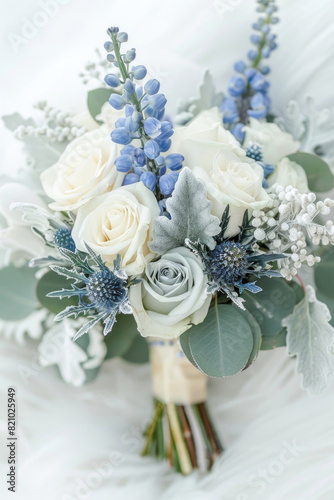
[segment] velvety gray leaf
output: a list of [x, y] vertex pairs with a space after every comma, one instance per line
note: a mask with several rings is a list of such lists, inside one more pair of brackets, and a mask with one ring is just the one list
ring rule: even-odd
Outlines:
[[189, 168], [184, 168], [181, 173], [175, 187], [172, 197], [167, 200], [167, 209], [171, 216], [171, 220], [164, 216], [160, 216], [155, 220], [153, 230], [153, 240], [150, 245], [151, 250], [161, 255], [171, 249], [184, 245], [186, 239], [193, 241], [199, 241], [213, 250], [216, 241], [212, 238], [220, 232], [220, 223], [219, 219], [210, 213], [211, 207], [211, 203], [206, 196], [206, 189], [202, 182], [196, 179], [196, 178]]

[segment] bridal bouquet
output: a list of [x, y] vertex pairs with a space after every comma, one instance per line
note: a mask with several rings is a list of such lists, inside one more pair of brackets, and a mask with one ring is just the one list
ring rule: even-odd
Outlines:
[[[258, 0], [259, 19], [255, 23], [247, 62], [237, 61], [225, 95], [215, 93], [210, 73], [206, 73], [200, 97], [181, 104], [178, 115], [172, 118], [165, 114], [167, 100], [157, 79], [148, 77], [146, 66], [135, 64], [136, 50], [125, 46], [129, 36], [115, 27], [108, 28], [107, 61], [88, 64], [82, 76], [86, 81], [107, 72], [99, 88], [87, 92], [90, 118], [57, 111], [44, 102], [37, 105], [44, 117], [39, 123], [16, 114], [3, 118], [6, 125], [25, 145], [30, 162], [18, 180], [4, 179], [0, 188], [3, 223], [1, 242], [6, 249], [0, 273], [1, 281], [0, 327], [22, 338], [25, 333], [41, 340], [38, 348], [40, 365], [57, 364], [64, 379], [77, 385], [93, 379], [104, 359], [120, 356], [130, 362], [151, 361], [155, 413], [147, 431], [143, 453], [167, 459], [176, 470], [188, 475], [195, 467], [206, 471], [223, 450], [206, 406], [207, 377], [228, 377], [248, 368], [256, 359], [259, 351], [287, 345], [288, 356], [296, 356], [297, 371], [302, 374], [303, 386], [312, 393], [320, 393], [334, 367], [334, 331], [328, 306], [333, 305], [330, 286], [333, 276], [334, 226], [329, 216], [334, 200], [321, 194], [334, 187], [333, 176], [327, 162], [332, 162], [334, 135], [326, 111], [317, 113], [310, 99], [305, 112], [294, 102], [289, 103], [285, 116], [275, 115], [269, 95], [268, 67], [264, 62], [277, 46], [272, 27], [278, 20], [274, 0]], [[316, 264], [314, 273], [306, 272]]]

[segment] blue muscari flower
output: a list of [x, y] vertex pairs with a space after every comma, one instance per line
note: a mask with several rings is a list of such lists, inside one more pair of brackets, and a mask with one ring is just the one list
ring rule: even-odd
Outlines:
[[146, 94], [151, 95], [157, 94], [159, 91], [160, 87], [160, 83], [159, 81], [155, 79], [151, 79], [146, 82], [144, 86], [144, 91], [145, 89]]
[[76, 246], [71, 234], [71, 230], [66, 228], [58, 228], [53, 235], [53, 243], [58, 247], [67, 249], [73, 252], [75, 252]]
[[128, 185], [133, 184], [139, 182], [140, 179], [138, 175], [133, 173], [128, 173], [124, 178], [122, 185]]
[[232, 97], [237, 97], [241, 95], [245, 91], [246, 87], [246, 80], [243, 75], [237, 74], [239, 75], [234, 75], [230, 80], [229, 84], [228, 89], [229, 92]]
[[126, 52], [124, 56], [124, 61], [127, 63], [129, 63], [133, 61], [136, 57], [136, 52], [134, 48], [131, 49], [127, 51]]
[[149, 159], [154, 159], [158, 156], [160, 155], [160, 149], [158, 143], [154, 140], [149, 140], [145, 143], [144, 147], [144, 151], [146, 155]]
[[132, 156], [134, 165], [137, 167], [144, 167], [146, 164], [146, 156], [142, 148], [134, 148], [132, 152]]
[[119, 110], [123, 109], [123, 108], [125, 105], [125, 103], [122, 97], [123, 96], [121, 96], [117, 94], [111, 94], [110, 98], [109, 99], [109, 103], [114, 109]]
[[143, 88], [142, 86], [138, 86], [137, 88], [136, 86], [136, 95], [138, 100], [140, 100], [143, 96], [144, 93]]
[[259, 144], [255, 143], [250, 143], [247, 148], [246, 151], [246, 156], [253, 159], [257, 162], [261, 162], [261, 161], [263, 157], [262, 151], [262, 147]]
[[252, 34], [250, 38], [251, 42], [256, 45], [259, 45], [261, 41], [261, 36], [257, 34]]
[[121, 155], [126, 154], [132, 154], [132, 153], [135, 148], [135, 147], [129, 144], [129, 145], [124, 146], [121, 151]]
[[255, 60], [256, 59], [258, 55], [258, 51], [257, 51], [253, 49], [252, 49], [248, 51], [247, 56], [251, 61]]
[[226, 123], [232, 123], [238, 119], [239, 117], [239, 111], [236, 102], [231, 98], [227, 97], [222, 103], [220, 107], [220, 111], [222, 112], [223, 116], [223, 122]]
[[265, 65], [263, 65], [262, 67], [261, 65], [260, 72], [264, 75], [266, 75], [270, 73], [270, 69], [269, 66]]
[[166, 120], [165, 120], [161, 122], [161, 131], [159, 136], [159, 140], [164, 140], [168, 139], [172, 136], [174, 132], [172, 126], [170, 122]]
[[138, 131], [142, 117], [139, 113], [135, 112], [130, 116], [129, 116], [126, 118], [124, 126], [128, 133], [133, 134]]
[[258, 164], [263, 168], [264, 172], [264, 177], [265, 179], [274, 172], [275, 168], [273, 165], [267, 164], [261, 161], [257, 161]]
[[231, 132], [237, 140], [242, 144], [245, 138], [245, 133], [243, 130], [243, 129], [245, 125], [242, 123], [237, 123], [232, 127]]
[[182, 167], [182, 162], [184, 161], [184, 157], [180, 154], [176, 153], [171, 153], [173, 154], [170, 154], [166, 157], [165, 162], [166, 166], [169, 170], [176, 171], [180, 170]]
[[121, 154], [117, 159], [116, 157], [115, 163], [117, 171], [124, 173], [129, 173], [132, 167], [132, 156], [128, 154]]
[[160, 177], [159, 182], [160, 189], [162, 193], [163, 194], [167, 196], [171, 195], [174, 189], [177, 179], [170, 174], [165, 174]]
[[126, 119], [124, 117], [120, 117], [122, 118], [117, 119], [115, 123], [115, 128], [117, 128], [124, 127], [126, 122]]
[[143, 103], [142, 103], [146, 108], [146, 105], [150, 107], [155, 111], [161, 111], [165, 106], [167, 102], [166, 98], [165, 98], [164, 94], [158, 93], [158, 94], [147, 96], [143, 99]]
[[144, 129], [147, 135], [152, 138], [155, 138], [159, 136], [161, 132], [161, 122], [157, 119], [153, 117], [148, 117], [144, 122]]
[[132, 70], [133, 75], [136, 80], [141, 80], [146, 77], [147, 71], [146, 67], [142, 65], [138, 65], [133, 67]]
[[246, 64], [241, 60], [239, 61], [237, 61], [234, 65], [234, 69], [239, 73], [243, 73], [246, 67]]
[[269, 86], [269, 82], [268, 81], [264, 79], [262, 74], [258, 72], [256, 72], [256, 74], [251, 78], [250, 83], [251, 86], [253, 90], [263, 92], [267, 90]]
[[121, 43], [127, 42], [128, 40], [128, 34], [125, 32], [119, 32], [116, 37], [117, 41]]
[[160, 155], [155, 159], [155, 161], [157, 166], [160, 167], [165, 165], [165, 160], [164, 156]]
[[110, 41], [106, 41], [104, 45], [105, 50], [108, 52], [112, 52], [114, 50], [114, 46], [112, 42]]
[[133, 83], [132, 83], [130, 79], [127, 79], [124, 84], [124, 89], [130, 96], [134, 94], [135, 92], [135, 87]]
[[158, 202], [160, 210], [160, 216], [165, 215], [167, 212], [166, 203], [166, 199], [163, 199]]
[[167, 169], [166, 165], [164, 165], [160, 167], [159, 172], [159, 176], [162, 176], [166, 174], [167, 170]]
[[267, 113], [267, 109], [266, 105], [265, 98], [261, 92], [257, 92], [251, 99], [250, 103], [251, 107], [252, 108], [247, 111], [248, 115], [249, 116], [258, 119], [264, 118], [265, 117]]
[[115, 74], [109, 73], [111, 74], [107, 74], [104, 78], [104, 80], [109, 87], [115, 88], [119, 86], [120, 85], [120, 81], [118, 76]]
[[140, 181], [142, 181], [146, 187], [152, 191], [154, 191], [156, 184], [157, 180], [156, 176], [153, 172], [147, 171], [143, 173], [140, 178]]
[[107, 59], [110, 63], [111, 62], [115, 64], [115, 58], [114, 54], [110, 53], [107, 55]]
[[114, 129], [111, 133], [111, 137], [112, 141], [118, 144], [127, 145], [132, 141], [132, 137], [131, 136], [125, 128], [126, 127], [121, 127]]
[[270, 47], [266, 46], [262, 49], [262, 56], [265, 58], [269, 58], [271, 52]]
[[249, 83], [252, 79], [256, 74], [257, 73], [256, 69], [252, 68], [247, 68], [245, 71], [245, 75]]
[[138, 167], [134, 165], [133, 168], [133, 173], [139, 176], [139, 179], [144, 172], [146, 167], [145, 166], [143, 167]]

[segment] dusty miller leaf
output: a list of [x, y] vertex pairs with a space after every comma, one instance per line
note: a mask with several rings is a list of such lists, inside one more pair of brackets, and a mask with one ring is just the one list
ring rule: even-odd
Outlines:
[[333, 344], [334, 340], [334, 329], [329, 323], [331, 316], [327, 306], [323, 303], [317, 300], [314, 289], [310, 286], [307, 286], [307, 293], [304, 299], [296, 305], [291, 315], [287, 316], [282, 322], [282, 325], [286, 327], [288, 331], [287, 338], [287, 348], [290, 356], [297, 355], [297, 372], [302, 374], [303, 380], [302, 386], [313, 394], [319, 394], [327, 385], [327, 377], [333, 372], [334, 364]]
[[168, 199], [166, 204], [168, 212], [170, 213], [171, 220], [164, 216], [160, 216], [155, 220], [153, 230], [153, 240], [150, 245], [151, 250], [161, 255], [169, 250], [185, 244], [185, 240], [196, 241], [206, 245], [212, 250], [215, 246], [215, 239], [212, 237], [220, 233], [220, 223], [219, 219], [210, 213], [211, 203], [206, 196], [206, 189], [202, 182], [196, 179], [196, 178], [189, 168], [184, 168], [181, 173], [175, 187], [172, 197]]

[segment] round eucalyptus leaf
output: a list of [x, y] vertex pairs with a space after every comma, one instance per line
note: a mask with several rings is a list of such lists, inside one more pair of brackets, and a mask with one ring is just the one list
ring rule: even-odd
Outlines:
[[[253, 347], [248, 360], [247, 364], [244, 369], [248, 368], [255, 360], [257, 358], [260, 348], [262, 339], [260, 326], [259, 325], [252, 314], [248, 311], [243, 311], [238, 308], [237, 311], [242, 314], [247, 321], [251, 329], [253, 338]], [[236, 310], [237, 306], [233, 305]]]
[[199, 368], [198, 367], [194, 359], [190, 348], [189, 339], [191, 329], [185, 331], [179, 338], [183, 353], [192, 364], [197, 368]]
[[131, 346], [128, 350], [122, 357], [126, 361], [133, 363], [141, 364], [149, 362], [149, 351], [148, 344], [145, 338], [144, 338], [138, 333], [134, 341]]
[[38, 308], [38, 302], [35, 295], [35, 284], [36, 286], [35, 270], [31, 269], [26, 266], [22, 267], [16, 267], [12, 265], [2, 268], [0, 271], [0, 318], [6, 321], [15, 321], [22, 320]]
[[55, 297], [47, 297], [47, 294], [51, 292], [70, 288], [72, 281], [67, 280], [66, 277], [59, 275], [53, 271], [49, 271], [45, 273], [37, 283], [36, 290], [36, 294], [40, 304], [52, 312], [52, 313], [57, 314], [62, 311], [68, 306], [78, 304], [78, 297], [62, 298], [62, 299]]
[[299, 164], [305, 171], [308, 180], [309, 190], [316, 192], [326, 192], [330, 190], [334, 187], [334, 177], [327, 163], [320, 157], [310, 153], [302, 152], [298, 152], [288, 156], [289, 159]]
[[260, 350], [271, 350], [280, 347], [286, 346], [286, 340], [287, 332], [286, 328], [282, 328], [280, 332], [278, 334], [271, 336], [266, 336], [262, 337], [262, 341], [261, 343]]
[[283, 278], [269, 278], [265, 277], [257, 281], [257, 285], [261, 287], [262, 291], [255, 294], [247, 291], [243, 291], [243, 297], [247, 300], [244, 304], [247, 310], [252, 314], [259, 325], [261, 330], [262, 336], [273, 336], [278, 334], [282, 328], [281, 321], [292, 312], [296, 303], [296, 294]]
[[109, 99], [112, 92], [110, 89], [98, 88], [99, 89], [89, 90], [87, 97], [87, 103], [88, 109], [92, 117], [99, 123], [101, 123], [95, 117], [100, 114], [103, 106]]
[[116, 317], [116, 321], [111, 332], [106, 335], [104, 339], [107, 346], [107, 352], [106, 359], [121, 356], [129, 350], [138, 334], [137, 327], [136, 323], [132, 314], [118, 314]]
[[217, 305], [210, 309], [203, 323], [193, 326], [189, 331], [189, 344], [192, 355], [195, 362], [202, 371], [209, 376], [216, 377], [221, 377], [234, 375], [241, 371], [246, 365], [249, 359], [253, 346], [253, 337], [251, 328], [245, 317], [230, 305]]

